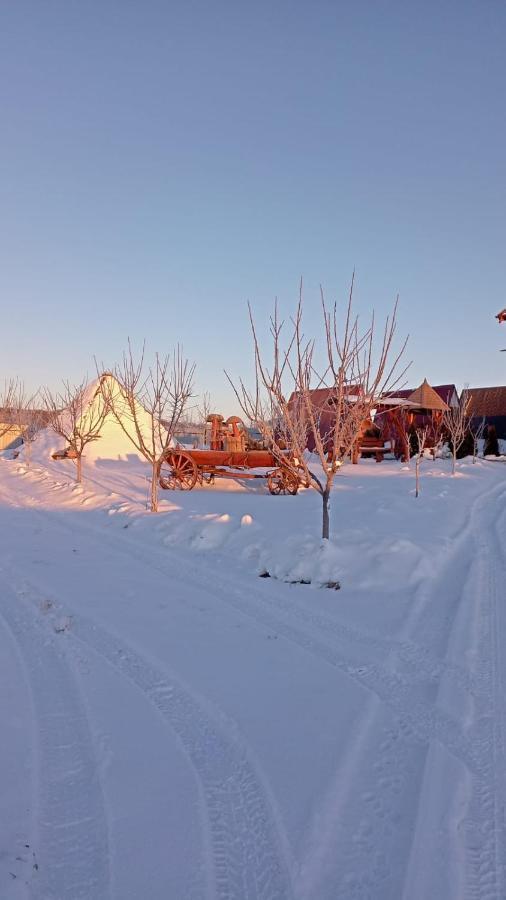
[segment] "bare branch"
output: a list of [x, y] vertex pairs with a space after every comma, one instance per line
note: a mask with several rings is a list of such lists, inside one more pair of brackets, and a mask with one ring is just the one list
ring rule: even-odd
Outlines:
[[158, 479], [161, 465], [168, 449], [173, 443], [175, 434], [193, 393], [195, 366], [184, 357], [182, 348], [178, 345], [171, 355], [160, 356], [157, 352], [151, 367], [145, 368], [145, 345], [137, 361], [133, 352], [130, 340], [123, 356], [122, 363], [114, 368], [114, 376], [105, 376], [101, 382], [101, 389], [116, 420], [123, 431], [130, 439], [140, 454], [150, 463], [152, 468], [151, 491], [151, 510], [158, 511]]
[[77, 385], [65, 380], [61, 391], [53, 394], [48, 388], [44, 389], [43, 396], [49, 424], [57, 434], [67, 442], [66, 455], [76, 460], [77, 475], [76, 479], [79, 484], [82, 479], [82, 457], [85, 449], [88, 444], [99, 439], [104, 420], [108, 412], [108, 405], [102, 397], [98, 396], [98, 402], [94, 402], [97, 398], [98, 391], [91, 397], [87, 378]]
[[[394, 387], [403, 374], [398, 375], [398, 365], [406, 345], [406, 341], [392, 361], [392, 349], [396, 328], [397, 302], [391, 317], [387, 319], [379, 348], [375, 343], [375, 316], [363, 331], [353, 311], [354, 274], [353, 273], [343, 325], [340, 325], [337, 303], [329, 309], [321, 288], [324, 369], [319, 372], [315, 363], [315, 340], [305, 338], [303, 330], [303, 303], [301, 282], [298, 304], [287, 328], [279, 318], [277, 304], [270, 322], [271, 345], [268, 363], [259, 339], [250, 306], [249, 313], [253, 344], [255, 375], [255, 387], [249, 390], [241, 378], [236, 382], [226, 373], [243, 413], [260, 431], [275, 456], [288, 455], [300, 476], [302, 472], [307, 485], [312, 484], [321, 495], [323, 503], [323, 538], [329, 535], [328, 506], [333, 479], [345, 457], [351, 453], [363, 426], [383, 394]], [[306, 451], [309, 442], [323, 470], [323, 478], [312, 472]]]
[[454, 406], [450, 406], [443, 412], [442, 423], [443, 429], [451, 439], [452, 459], [452, 474], [455, 475], [457, 454], [461, 446], [463, 445], [468, 427], [468, 415], [471, 399], [467, 384], [461, 395], [458, 405]]

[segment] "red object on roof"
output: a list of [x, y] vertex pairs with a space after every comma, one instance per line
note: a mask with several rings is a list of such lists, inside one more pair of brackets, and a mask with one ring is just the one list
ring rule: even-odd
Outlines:
[[495, 316], [498, 320], [499, 324], [506, 321], [506, 308], [505, 308]]

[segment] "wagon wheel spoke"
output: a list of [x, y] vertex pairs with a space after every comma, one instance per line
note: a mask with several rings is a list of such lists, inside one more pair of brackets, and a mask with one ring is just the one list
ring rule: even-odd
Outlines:
[[294, 473], [290, 472], [285, 472], [285, 479], [286, 489], [288, 493], [292, 495], [296, 495], [298, 491], [300, 483], [298, 476]]
[[278, 495], [284, 493], [282, 480], [280, 476], [280, 470], [275, 470], [274, 472], [270, 472], [267, 478], [268, 484], [268, 488], [271, 494]]
[[159, 483], [163, 489], [176, 490], [190, 490], [195, 486], [198, 476], [198, 472], [196, 464], [192, 457], [183, 451], [170, 451], [167, 455], [160, 469]]
[[296, 495], [300, 484], [298, 476], [287, 469], [278, 468], [268, 474], [268, 486], [270, 493], [274, 495], [287, 494]]

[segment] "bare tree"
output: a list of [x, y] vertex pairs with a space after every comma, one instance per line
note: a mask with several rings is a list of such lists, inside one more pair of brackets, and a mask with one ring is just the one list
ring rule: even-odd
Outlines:
[[[396, 457], [400, 457], [403, 462], [409, 463], [411, 455], [410, 435], [412, 428], [412, 423], [413, 415], [410, 407], [404, 404], [400, 404], [396, 407], [388, 407], [386, 415], [382, 412], [386, 425], [387, 435], [394, 446]], [[400, 453], [398, 448], [400, 443], [401, 450]]]
[[200, 397], [200, 401], [197, 405], [197, 417], [200, 423], [204, 425], [207, 422], [208, 418], [212, 411], [212, 403], [211, 396], [210, 392], [204, 391]]
[[24, 396], [24, 388], [21, 382], [16, 378], [10, 378], [4, 382], [3, 388], [0, 391], [0, 439], [15, 430], [15, 411]]
[[193, 444], [194, 448], [200, 447], [205, 443], [208, 419], [212, 411], [211, 400], [211, 396], [209, 392], [204, 391], [199, 398], [199, 402], [191, 408], [181, 421], [178, 431], [180, 434], [186, 429], [186, 433], [193, 436]]
[[108, 405], [100, 394], [91, 396], [87, 381], [85, 378], [80, 384], [76, 385], [64, 380], [62, 391], [53, 394], [48, 388], [44, 389], [44, 398], [49, 424], [57, 434], [67, 442], [67, 456], [75, 460], [76, 466], [76, 483], [82, 483], [82, 459], [85, 448], [90, 443], [99, 439], [101, 430], [108, 411]]
[[151, 465], [152, 472], [151, 477], [150, 506], [152, 512], [158, 511], [158, 484], [161, 467], [168, 449], [173, 443], [175, 433], [193, 394], [193, 384], [195, 365], [185, 358], [181, 349], [178, 345], [172, 355], [159, 356], [157, 352], [152, 367], [145, 368], [144, 347], [138, 360], [135, 359], [130, 342], [121, 362], [114, 370], [114, 378], [103, 376], [101, 383], [103, 392], [117, 422], [139, 452]]
[[483, 437], [486, 425], [486, 417], [479, 418], [471, 416], [468, 417], [467, 430], [471, 434], [473, 441], [473, 464], [475, 464], [479, 448], [479, 442]]
[[[228, 376], [242, 410], [263, 434], [275, 457], [291, 467], [295, 476], [300, 477], [320, 493], [322, 500], [322, 539], [328, 539], [330, 531], [329, 506], [333, 481], [345, 457], [350, 454], [360, 434], [364, 420], [368, 419], [381, 396], [396, 385], [404, 373], [396, 375], [405, 344], [391, 359], [396, 327], [396, 303], [392, 316], [387, 319], [379, 343], [376, 347], [374, 315], [366, 329], [360, 330], [358, 318], [353, 313], [353, 277], [342, 326], [339, 320], [337, 304], [329, 309], [321, 290], [323, 337], [323, 370], [318, 372], [316, 340], [303, 337], [302, 285], [298, 304], [285, 341], [282, 323], [276, 306], [270, 324], [272, 351], [272, 364], [266, 362], [251, 311], [250, 317], [254, 346], [256, 385], [251, 392], [240, 379], [237, 388]], [[321, 465], [322, 475], [315, 475], [305, 453], [309, 438]], [[325, 388], [326, 403], [318, 402], [315, 392], [319, 388]]]
[[415, 433], [416, 435], [418, 446], [418, 450], [415, 463], [415, 497], [418, 498], [420, 491], [420, 467], [424, 457], [424, 452], [428, 437], [429, 437], [430, 429], [428, 425], [417, 428]]
[[4, 383], [4, 387], [0, 395], [0, 439], [11, 432], [12, 438], [21, 440], [27, 447], [26, 462], [30, 465], [30, 455], [31, 445], [37, 432], [43, 424], [43, 412], [35, 407], [39, 396], [39, 390], [30, 395], [26, 390], [23, 382], [18, 379], [10, 379]]
[[442, 423], [443, 429], [449, 436], [451, 441], [452, 457], [452, 475], [455, 475], [456, 467], [457, 454], [465, 439], [466, 433], [468, 429], [468, 413], [471, 399], [467, 385], [462, 392], [458, 405], [454, 406], [450, 406], [443, 412]]
[[27, 466], [29, 467], [31, 463], [31, 458], [32, 446], [38, 433], [44, 426], [47, 422], [47, 414], [45, 410], [40, 407], [41, 400], [39, 391], [30, 396], [26, 395], [23, 390], [13, 411], [13, 417], [17, 430], [25, 448], [25, 454], [24, 458]]

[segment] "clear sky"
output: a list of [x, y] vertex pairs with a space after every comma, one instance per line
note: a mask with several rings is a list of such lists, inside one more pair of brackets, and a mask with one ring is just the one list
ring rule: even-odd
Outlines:
[[0, 5], [0, 298], [2, 313], [0, 378], [18, 373], [32, 386], [93, 373], [93, 354], [110, 365], [118, 358], [128, 336], [163, 352], [179, 340], [197, 364], [199, 388], [211, 390], [215, 406], [226, 414], [234, 404], [221, 369], [248, 374], [250, 350], [246, 308], [248, 299], [263, 324], [276, 294], [286, 312], [296, 303], [299, 278], [304, 277], [308, 334], [317, 329], [319, 282], [329, 297], [344, 300], [353, 267], [357, 272], [356, 310], [385, 314], [400, 293], [399, 331], [410, 334], [411, 382], [506, 384], [506, 328], [492, 318], [506, 303], [506, 4], [499, 0], [400, 2], [320, 0], [257, 0], [253, 3], [150, 0], [5, 0]]

